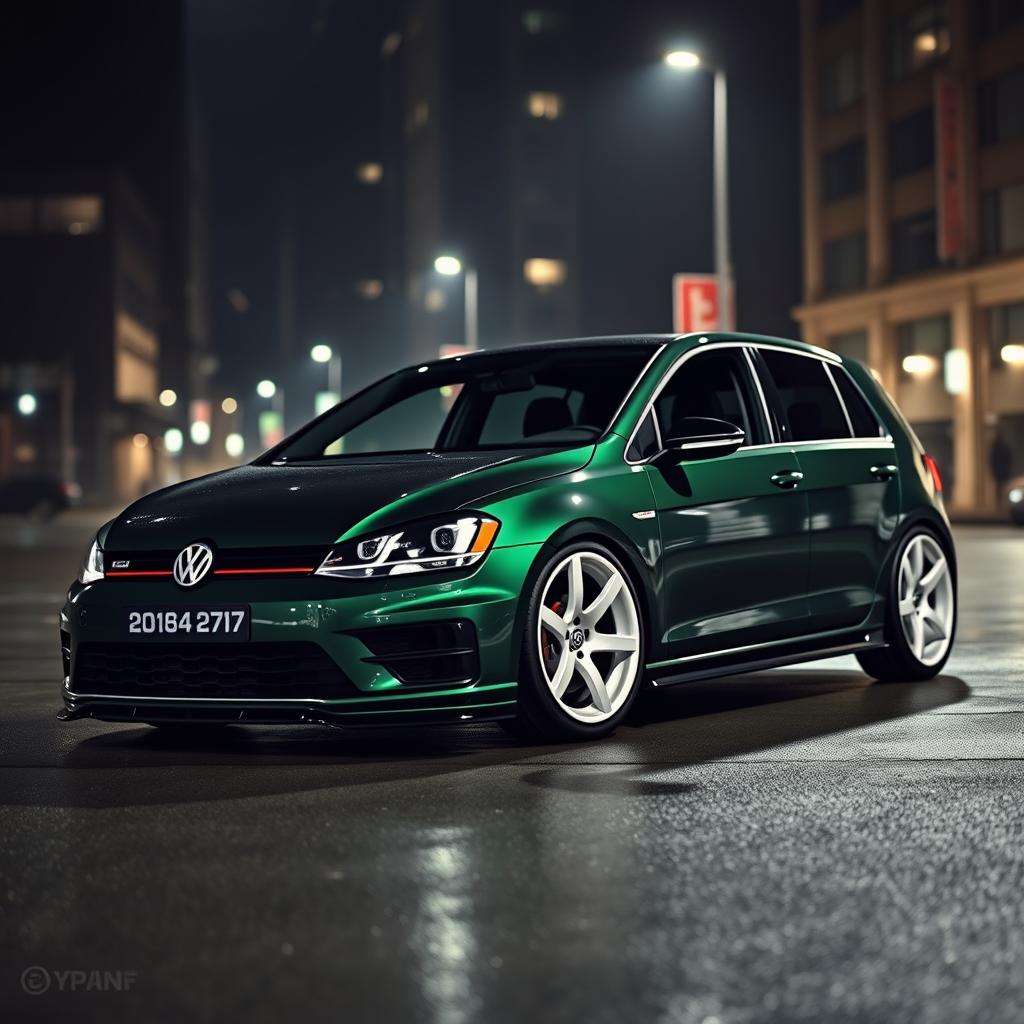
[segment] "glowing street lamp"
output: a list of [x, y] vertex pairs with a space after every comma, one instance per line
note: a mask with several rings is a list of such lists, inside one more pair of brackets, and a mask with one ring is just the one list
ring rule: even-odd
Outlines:
[[259, 381], [256, 387], [257, 394], [262, 398], [267, 399], [272, 399], [275, 395], [277, 391], [277, 387], [273, 381], [268, 379], [264, 379]]
[[16, 403], [18, 412], [25, 417], [32, 416], [36, 411], [38, 407], [38, 403], [36, 395], [30, 392], [26, 392], [19, 395]]
[[700, 56], [692, 51], [682, 50], [673, 50], [666, 53], [663, 59], [665, 64], [674, 70], [691, 70], [700, 67], [702, 62]]

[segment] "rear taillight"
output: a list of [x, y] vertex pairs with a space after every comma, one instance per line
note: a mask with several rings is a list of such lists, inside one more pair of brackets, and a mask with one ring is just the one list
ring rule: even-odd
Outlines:
[[933, 457], [927, 454], [923, 454], [923, 460], [924, 464], [930, 474], [934, 486], [937, 493], [941, 494], [943, 490], [943, 486], [940, 472], [937, 463]]

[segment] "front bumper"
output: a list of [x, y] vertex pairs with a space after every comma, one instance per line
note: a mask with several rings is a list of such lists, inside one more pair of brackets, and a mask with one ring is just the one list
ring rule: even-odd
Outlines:
[[[62, 720], [90, 717], [113, 721], [198, 721], [272, 723], [309, 722], [343, 726], [491, 720], [514, 715], [521, 638], [515, 628], [521, 588], [540, 545], [495, 548], [472, 575], [461, 578], [399, 577], [368, 583], [319, 577], [216, 579], [190, 592], [164, 580], [105, 580], [89, 585], [73, 584], [61, 614], [61, 638], [65, 669]], [[297, 659], [295, 673], [286, 672], [286, 691], [278, 685], [269, 699], [247, 686], [245, 696], [232, 696], [230, 684], [211, 697], [207, 688], [167, 697], [153, 681], [161, 675], [147, 670], [147, 685], [125, 686], [140, 652], [156, 650], [145, 641], [124, 639], [125, 610], [132, 607], [227, 605], [248, 604], [251, 610], [251, 639], [219, 648], [217, 652], [229, 680], [233, 650], [253, 664], [290, 649], [323, 652], [339, 671], [336, 689], [320, 675], [316, 684], [303, 678], [303, 663]], [[474, 637], [474, 677], [443, 685], [414, 679], [371, 646], [372, 630], [460, 622], [467, 625], [462, 634]], [[115, 693], [105, 693], [93, 669], [85, 686], [79, 685], [76, 668], [99, 649], [119, 681]], [[174, 642], [174, 653], [199, 662], [205, 643]]]

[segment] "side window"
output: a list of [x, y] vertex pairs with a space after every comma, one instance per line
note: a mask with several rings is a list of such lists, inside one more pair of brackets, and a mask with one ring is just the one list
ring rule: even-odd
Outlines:
[[851, 437], [850, 428], [834, 387], [823, 362], [817, 358], [786, 353], [762, 348], [760, 354], [771, 376], [789, 424], [789, 441], [808, 441]]
[[709, 417], [723, 420], [743, 429], [749, 445], [767, 441], [767, 433], [759, 405], [755, 397], [747, 365], [739, 348], [698, 354], [678, 369], [656, 400], [654, 406], [663, 439], [673, 436], [675, 424], [684, 417]]
[[853, 428], [854, 436], [868, 438], [884, 436], [886, 432], [858, 388], [844, 369], [833, 366], [831, 372], [847, 410]]

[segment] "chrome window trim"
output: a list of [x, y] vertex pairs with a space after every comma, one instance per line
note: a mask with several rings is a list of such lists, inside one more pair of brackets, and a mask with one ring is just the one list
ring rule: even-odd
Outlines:
[[[609, 425], [602, 435], [602, 438], [612, 431], [614, 426], [653, 364], [669, 344], [667, 342], [659, 345], [636, 377], [632, 385], [609, 421]], [[643, 420], [643, 415], [641, 415], [633, 432], [635, 434]], [[627, 450], [632, 441], [632, 433], [627, 443]]]
[[759, 395], [766, 428], [769, 436], [775, 441], [779, 440], [773, 427], [773, 421], [759, 375], [752, 356], [750, 346], [745, 346], [744, 351], [745, 360], [750, 374], [754, 381], [755, 387]]
[[823, 362], [823, 367], [831, 384], [847, 425], [849, 436], [852, 438], [856, 436], [854, 431], [851, 417], [838, 387], [831, 368], [828, 363]]
[[[645, 417], [650, 412], [661, 393], [678, 370], [691, 358], [699, 354], [717, 349], [736, 348], [775, 351], [819, 360], [828, 368], [832, 365], [842, 367], [841, 356], [815, 346], [810, 346], [813, 351], [804, 351], [766, 342], [750, 340], [729, 340], [712, 342], [689, 349], [677, 358], [665, 373], [641, 412], [634, 427], [627, 438], [623, 458], [627, 466], [645, 465], [651, 462], [651, 458], [630, 461], [626, 456]], [[875, 438], [850, 438], [833, 438], [796, 442], [774, 441], [768, 444], [740, 446], [737, 452], [775, 447], [792, 447], [814, 444], [828, 444], [845, 441], [874, 443]], [[755, 371], [754, 379], [762, 398], [767, 416], [767, 404]], [[876, 439], [888, 445], [892, 442], [891, 435]], [[655, 414], [654, 422], [660, 440], [660, 428]], [[768, 415], [768, 431], [772, 434], [771, 419]], [[752, 361], [748, 351], [746, 357], [749, 369]], [[845, 405], [840, 397], [841, 407], [846, 415]]]
[[[837, 370], [843, 373], [846, 379], [860, 396], [872, 417], [878, 430], [877, 438], [891, 437], [884, 424], [878, 416], [873, 405], [863, 390], [846, 368], [845, 364], [841, 362], [835, 365]], [[853, 432], [851, 417], [851, 434]], [[875, 439], [874, 436], [865, 440]], [[830, 373], [833, 372], [830, 366]], [[847, 408], [844, 401], [844, 408]]]

